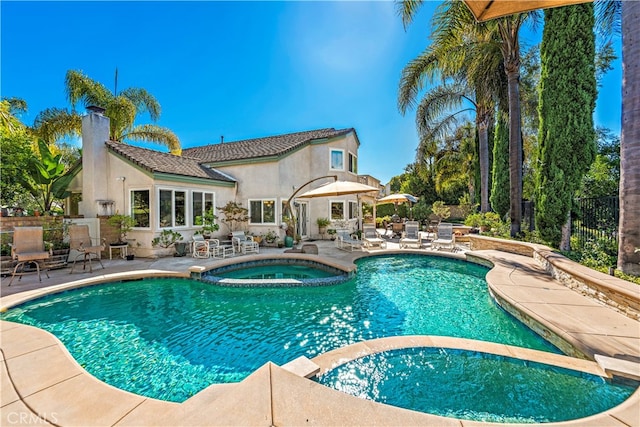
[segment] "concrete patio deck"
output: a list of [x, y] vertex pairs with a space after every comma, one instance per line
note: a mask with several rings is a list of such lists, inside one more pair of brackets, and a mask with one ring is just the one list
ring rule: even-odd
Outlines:
[[[212, 385], [182, 404], [159, 401], [116, 389], [97, 380], [81, 368], [57, 339], [47, 332], [28, 326], [2, 321], [0, 325], [1, 341], [1, 385], [0, 420], [1, 425], [164, 426], [182, 425], [442, 425], [475, 426], [488, 424], [434, 416], [384, 405], [346, 395], [305, 379], [299, 368], [268, 363], [239, 384]], [[562, 285], [541, 268], [533, 258], [492, 250], [451, 253], [416, 250], [401, 250], [391, 241], [386, 250], [373, 253], [416, 252], [465, 259], [467, 255], [490, 261], [495, 267], [486, 275], [490, 289], [498, 302], [544, 336], [572, 350], [564, 350], [582, 359], [481, 342], [442, 337], [396, 337], [359, 343], [318, 356], [311, 361], [322, 371], [354, 358], [386, 349], [420, 345], [455, 348], [466, 348], [559, 365], [602, 375], [622, 373], [640, 378], [640, 323]], [[207, 269], [223, 260], [179, 258], [121, 260], [104, 260], [105, 269], [96, 268], [93, 273], [69, 273], [69, 269], [50, 271], [50, 278], [39, 283], [35, 274], [26, 276], [7, 287], [3, 278], [0, 307], [8, 307], [54, 290], [128, 277], [156, 275], [186, 275], [189, 268], [201, 266]], [[579, 420], [543, 425], [640, 426], [640, 389], [625, 403], [601, 414]], [[304, 255], [304, 257], [319, 257], [350, 269], [355, 259], [370, 254], [338, 250], [330, 241], [318, 241], [319, 255]], [[261, 248], [260, 256], [244, 255], [242, 261], [264, 256], [294, 256], [275, 248]]]

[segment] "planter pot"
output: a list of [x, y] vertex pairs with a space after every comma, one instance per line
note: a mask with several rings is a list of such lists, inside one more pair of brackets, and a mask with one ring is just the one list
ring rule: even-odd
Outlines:
[[179, 242], [174, 244], [176, 252], [173, 256], [182, 257], [186, 255], [187, 247], [188, 244], [185, 242]]
[[285, 242], [284, 240], [285, 246], [285, 247], [290, 248], [294, 247], [293, 246], [293, 237], [291, 236], [285, 236]]
[[126, 254], [126, 259], [129, 261], [131, 261], [135, 259], [135, 255], [133, 254], [128, 254], [127, 256]]

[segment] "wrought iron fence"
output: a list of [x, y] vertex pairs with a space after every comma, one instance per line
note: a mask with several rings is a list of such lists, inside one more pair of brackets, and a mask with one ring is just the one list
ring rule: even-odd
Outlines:
[[595, 240], [599, 241], [602, 240], [606, 241], [607, 245], [617, 249], [618, 242], [619, 198], [616, 196], [609, 197], [589, 198], [581, 198], [576, 200], [575, 207], [572, 217], [572, 235], [577, 237], [578, 245], [583, 247], [586, 242]]

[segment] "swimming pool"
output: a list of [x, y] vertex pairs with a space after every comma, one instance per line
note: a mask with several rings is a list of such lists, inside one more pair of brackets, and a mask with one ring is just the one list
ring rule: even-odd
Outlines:
[[295, 258], [280, 258], [274, 259], [265, 258], [258, 260], [235, 263], [212, 269], [202, 274], [201, 279], [210, 282], [227, 286], [269, 286], [273, 287], [280, 286], [330, 286], [345, 282], [353, 276], [353, 272], [348, 272], [326, 264], [311, 260]]
[[331, 370], [316, 379], [319, 383], [354, 396], [417, 411], [453, 418], [487, 422], [512, 423], [542, 423], [566, 421], [587, 417], [607, 410], [623, 402], [634, 392], [637, 386], [614, 384], [594, 375], [544, 364], [473, 351], [442, 348], [413, 347], [380, 352], [350, 361]]
[[180, 402], [213, 383], [240, 381], [267, 361], [283, 364], [303, 355], [309, 357], [363, 340], [396, 335], [445, 335], [491, 341], [549, 351], [557, 350], [499, 308], [488, 295], [485, 277], [488, 268], [460, 261], [415, 255], [371, 257], [357, 261], [358, 273], [352, 280], [331, 287], [239, 288], [219, 286], [191, 280], [155, 279], [115, 283], [73, 290], [39, 299], [10, 310], [2, 315], [2, 319], [34, 325], [51, 332], [59, 338], [83, 367], [98, 378], [117, 387], [150, 397]]

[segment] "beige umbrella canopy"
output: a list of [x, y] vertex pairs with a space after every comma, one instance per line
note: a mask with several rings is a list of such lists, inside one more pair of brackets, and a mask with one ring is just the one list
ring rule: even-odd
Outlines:
[[477, 20], [481, 22], [504, 16], [540, 9], [556, 7], [588, 2], [593, 0], [501, 0], [463, 0]]
[[417, 203], [418, 199], [414, 196], [410, 194], [402, 193], [398, 193], [389, 195], [375, 201], [377, 204], [394, 203], [405, 203], [403, 202]]
[[319, 187], [296, 196], [298, 198], [306, 198], [327, 197], [374, 192], [378, 192], [380, 189], [356, 182], [342, 181], [336, 181], [331, 183], [325, 184]]

